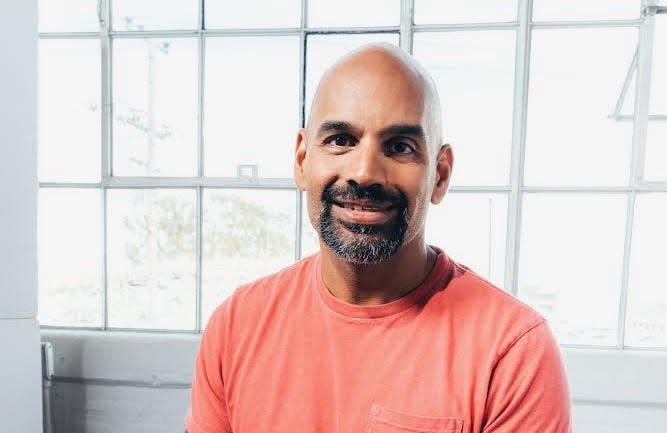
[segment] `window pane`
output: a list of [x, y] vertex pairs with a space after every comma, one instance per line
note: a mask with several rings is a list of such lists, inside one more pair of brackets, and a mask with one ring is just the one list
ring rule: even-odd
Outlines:
[[301, 257], [305, 257], [312, 254], [319, 252], [319, 235], [315, 230], [308, 215], [306, 194], [303, 193], [301, 240]]
[[142, 39], [123, 39], [114, 41], [113, 70], [114, 77], [113, 90], [114, 115], [113, 122], [113, 174], [119, 176], [196, 176], [197, 110], [197, 39]]
[[540, 21], [571, 20], [604, 20], [627, 19], [638, 19], [641, 5], [640, 0], [622, 0], [618, 1], [598, 0], [534, 0], [533, 7], [533, 21]]
[[471, 268], [472, 270], [500, 287], [504, 285], [505, 248], [506, 242], [507, 212], [507, 196], [503, 194], [473, 193], [465, 193], [449, 192], [441, 204], [430, 207], [426, 225], [426, 236], [429, 244], [440, 247], [453, 259]]
[[99, 31], [99, 27], [97, 15], [97, 2], [89, 0], [39, 0], [38, 12], [39, 16], [39, 32], [92, 32]]
[[622, 272], [626, 207], [626, 196], [618, 194], [595, 195], [591, 194], [528, 194], [524, 196], [523, 208], [519, 275], [518, 279], [519, 297], [539, 310], [550, 322], [560, 343], [571, 344], [616, 345], [616, 340], [621, 277]]
[[[291, 177], [293, 170], [293, 158], [296, 136], [299, 126], [299, 38], [295, 36], [277, 37], [237, 37], [207, 38], [206, 46], [204, 134], [205, 144], [205, 172], [207, 176], [236, 177], [238, 164], [256, 165], [258, 177]], [[270, 70], [270, 79], [266, 78]]]
[[386, 26], [399, 25], [400, 19], [400, 0], [366, 0], [362, 1], [348, 0], [339, 0], [335, 1], [327, 0], [308, 0], [308, 27], [331, 27]]
[[246, 0], [242, 1], [230, 0], [205, 0], [205, 24], [207, 28], [267, 28], [271, 27], [282, 28], [290, 28], [301, 27], [301, 0], [285, 0], [278, 2], [271, 0]]
[[483, 0], [473, 1], [459, 0], [442, 2], [442, 0], [415, 0], [414, 20], [416, 24], [447, 24], [470, 23], [501, 22], [508, 22], [517, 20], [517, 0], [507, 1]]
[[660, 121], [649, 121], [647, 133], [646, 151], [645, 156], [644, 178], [648, 181], [667, 181], [667, 119]]
[[101, 101], [100, 44], [98, 40], [39, 40], [38, 104], [39, 180], [43, 182], [56, 181], [83, 181], [94, 182], [100, 180], [101, 126]]
[[102, 327], [102, 229], [100, 191], [91, 189], [48, 189], [39, 190], [38, 240], [39, 244], [39, 322], [44, 325]]
[[512, 137], [515, 31], [495, 31], [453, 32], [439, 33], [416, 33], [414, 41], [414, 52], [416, 57], [431, 73], [437, 84], [442, 106], [444, 140], [453, 146], [455, 157], [452, 185], [499, 185], [508, 183], [510, 150]]
[[525, 183], [529, 185], [625, 185], [628, 181], [632, 135], [632, 122], [619, 122], [609, 117], [613, 112], [621, 88], [637, 44], [637, 30], [630, 28], [601, 29], [537, 30], [533, 32], [526, 146]]
[[295, 191], [227, 190], [204, 190], [203, 260], [202, 267], [203, 306], [202, 322], [205, 324], [214, 308], [234, 291], [238, 286], [274, 272], [294, 262], [295, 240], [295, 220], [294, 213], [296, 205]]
[[656, 20], [654, 39], [649, 114], [665, 116], [660, 120], [649, 120], [648, 126], [645, 159], [644, 178], [648, 181], [667, 181], [667, 20], [660, 15]]
[[382, 42], [391, 43], [398, 46], [399, 42], [399, 35], [395, 33], [377, 33], [375, 34], [355, 34], [333, 35], [316, 35], [307, 37], [306, 80], [306, 113], [308, 114], [310, 109], [310, 105], [320, 79], [329, 67], [341, 57], [351, 51], [365, 44]]
[[625, 344], [630, 346], [661, 347], [667, 348], [667, 277], [664, 270], [667, 259], [667, 225], [667, 194], [639, 194], [636, 199], [636, 203], [631, 253], [625, 339]]
[[112, 9], [112, 26], [115, 31], [131, 31], [173, 29], [195, 29], [198, 25], [198, 0], [181, 0], [175, 1], [153, 0], [115, 0], [111, 1]]
[[194, 190], [179, 190], [137, 189], [133, 190], [108, 190], [108, 237], [108, 287], [109, 293], [108, 314], [110, 327], [171, 329], [195, 329], [196, 271], [196, 211]]

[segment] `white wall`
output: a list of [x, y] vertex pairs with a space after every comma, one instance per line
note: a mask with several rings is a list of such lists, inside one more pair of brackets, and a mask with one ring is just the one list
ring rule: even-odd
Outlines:
[[[44, 330], [42, 338], [53, 343], [55, 351], [55, 372], [58, 377], [54, 382], [52, 395], [54, 411], [54, 433], [150, 433], [167, 432], [182, 433], [184, 416], [189, 403], [189, 389], [199, 337], [195, 335], [167, 335], [140, 333]], [[575, 433], [667, 433], [667, 353], [656, 353], [645, 351], [623, 351], [568, 348], [564, 350], [564, 359], [571, 387]]]
[[37, 169], [36, 128], [37, 20], [37, 0], [4, 0], [0, 6], [0, 160], [0, 430], [4, 433], [29, 433], [42, 431], [42, 413], [39, 327], [36, 319], [37, 301], [36, 231]]

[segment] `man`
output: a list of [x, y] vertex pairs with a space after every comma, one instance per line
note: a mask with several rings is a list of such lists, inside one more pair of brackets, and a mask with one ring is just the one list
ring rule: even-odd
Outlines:
[[340, 60], [321, 79], [306, 128], [297, 133], [295, 175], [296, 185], [306, 193], [310, 219], [320, 236], [320, 252], [286, 269], [242, 287], [215, 311], [202, 337], [192, 389], [192, 404], [185, 422], [189, 433], [332, 432], [563, 433], [571, 430], [568, 391], [557, 346], [542, 316], [447, 257], [442, 250], [425, 244], [424, 229], [428, 203], [438, 204], [446, 194], [453, 164], [452, 149], [441, 141], [440, 111], [436, 87], [424, 69], [402, 50], [382, 44], [363, 47]]

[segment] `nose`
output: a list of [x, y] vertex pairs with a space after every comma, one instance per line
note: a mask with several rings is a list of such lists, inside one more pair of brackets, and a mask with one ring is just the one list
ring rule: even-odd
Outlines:
[[386, 158], [381, 150], [381, 146], [368, 142], [360, 142], [353, 151], [348, 153], [349, 158], [345, 163], [347, 167], [346, 180], [357, 184], [362, 187], [367, 187], [376, 184], [385, 185], [387, 181], [387, 175]]

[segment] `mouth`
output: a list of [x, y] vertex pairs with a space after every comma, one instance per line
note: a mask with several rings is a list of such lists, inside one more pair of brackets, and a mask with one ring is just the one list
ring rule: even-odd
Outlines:
[[389, 210], [393, 207], [392, 203], [388, 202], [382, 202], [380, 203], [363, 200], [337, 200], [332, 203], [339, 207], [343, 208], [357, 211], [380, 212], [384, 212]]
[[334, 200], [332, 210], [335, 217], [344, 222], [350, 224], [375, 225], [387, 223], [395, 214], [396, 208], [391, 202], [375, 202], [364, 200]]

